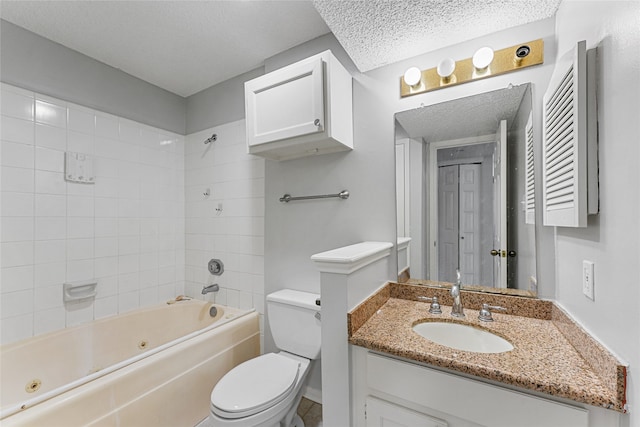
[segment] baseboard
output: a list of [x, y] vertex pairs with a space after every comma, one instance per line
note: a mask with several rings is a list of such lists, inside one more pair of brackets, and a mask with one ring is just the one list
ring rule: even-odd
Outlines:
[[322, 404], [322, 391], [308, 386], [305, 386], [303, 393], [303, 396], [308, 399], [317, 403]]

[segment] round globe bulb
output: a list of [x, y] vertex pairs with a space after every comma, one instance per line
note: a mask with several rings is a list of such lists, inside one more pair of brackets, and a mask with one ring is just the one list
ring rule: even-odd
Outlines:
[[488, 47], [483, 47], [474, 53], [472, 60], [473, 64], [476, 69], [481, 70], [487, 68], [491, 63], [494, 57], [494, 53], [492, 49]]
[[405, 83], [409, 86], [415, 86], [420, 83], [421, 79], [421, 74], [422, 74], [419, 68], [415, 67], [410, 67], [412, 68], [407, 69], [405, 73], [403, 78]]
[[456, 62], [451, 58], [446, 58], [439, 62], [437, 67], [437, 71], [438, 75], [442, 78], [447, 78], [452, 75], [454, 71], [456, 66]]

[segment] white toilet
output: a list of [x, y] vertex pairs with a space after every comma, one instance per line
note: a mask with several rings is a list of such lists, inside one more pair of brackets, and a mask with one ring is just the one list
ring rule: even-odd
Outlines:
[[257, 426], [272, 427], [305, 427], [296, 410], [302, 396], [302, 387], [310, 369], [311, 361], [320, 358], [321, 341], [320, 308], [316, 303], [321, 295], [286, 289], [267, 295], [267, 310], [270, 328], [276, 345], [281, 351], [277, 353], [268, 353], [240, 364], [226, 374], [215, 386], [211, 394], [210, 417], [214, 426], [253, 427]]

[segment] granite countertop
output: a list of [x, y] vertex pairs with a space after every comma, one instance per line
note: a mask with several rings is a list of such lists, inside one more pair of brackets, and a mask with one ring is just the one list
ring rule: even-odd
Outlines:
[[[625, 412], [626, 367], [614, 359], [598, 356], [588, 357], [595, 360], [589, 361], [584, 356], [589, 350], [579, 352], [571, 341], [575, 335], [572, 331], [567, 339], [567, 328], [551, 319], [544, 319], [493, 312], [494, 322], [481, 322], [478, 318], [478, 310], [465, 306], [466, 317], [460, 320], [450, 315], [451, 307], [442, 305], [443, 314], [435, 315], [428, 312], [429, 304], [411, 299], [411, 293], [421, 292], [425, 296], [424, 287], [409, 287], [399, 284], [388, 284], [386, 288], [370, 298], [350, 313], [349, 324], [351, 344], [421, 362], [429, 365], [483, 378], [526, 389], [609, 409]], [[416, 334], [412, 329], [415, 324], [433, 320], [465, 324], [489, 331], [506, 339], [513, 344], [514, 350], [502, 353], [480, 353], [458, 350], [432, 342]], [[508, 306], [503, 299], [510, 297], [500, 296], [503, 305]], [[606, 366], [593, 365], [600, 362]], [[598, 352], [604, 349], [595, 347]], [[580, 335], [581, 340], [588, 339]]]

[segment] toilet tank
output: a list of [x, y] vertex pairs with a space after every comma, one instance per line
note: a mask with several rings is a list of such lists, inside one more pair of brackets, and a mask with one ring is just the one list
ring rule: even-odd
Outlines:
[[311, 293], [288, 289], [284, 289], [267, 295], [267, 310], [270, 329], [276, 345], [279, 349], [310, 359], [316, 359], [320, 358], [321, 340], [321, 323], [319, 318], [320, 306], [316, 305], [316, 301], [320, 298], [319, 294]]

